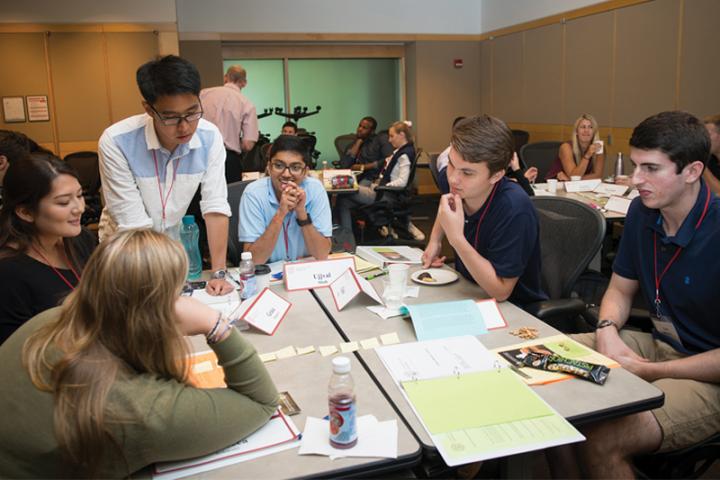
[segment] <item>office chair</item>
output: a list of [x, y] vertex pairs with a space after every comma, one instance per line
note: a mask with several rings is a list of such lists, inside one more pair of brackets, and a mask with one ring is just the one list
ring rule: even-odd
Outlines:
[[337, 136], [334, 141], [334, 145], [337, 151], [338, 155], [338, 160], [332, 162], [336, 168], [349, 168], [349, 166], [343, 167], [341, 161], [347, 149], [354, 141], [356, 137], [355, 133], [350, 133]]
[[439, 173], [437, 165], [437, 162], [439, 155], [438, 153], [430, 154], [429, 168], [433, 179], [436, 186], [441, 191], [439, 180]]
[[651, 478], [676, 479], [686, 478], [691, 479], [700, 478], [720, 457], [720, 433], [717, 433], [709, 438], [695, 445], [677, 451], [648, 455], [636, 458], [634, 470], [638, 478], [651, 479]]
[[522, 147], [529, 142], [529, 132], [524, 130], [512, 129], [511, 131], [514, 137], [515, 149], [516, 152], [519, 152]]
[[538, 177], [539, 181], [543, 181], [555, 161], [558, 157], [560, 147], [563, 142], [550, 141], [545, 142], [529, 143], [524, 145], [520, 148], [519, 155], [521, 162], [528, 166], [535, 166], [538, 170]]
[[549, 324], [563, 331], [579, 330], [577, 319], [586, 311], [586, 302], [574, 295], [573, 288], [578, 280], [600, 248], [605, 234], [606, 224], [605, 220], [599, 212], [579, 201], [569, 198], [540, 196], [531, 198], [538, 214], [540, 227], [541, 272], [543, 288], [549, 297], [549, 301], [537, 302], [526, 306], [527, 311]]
[[227, 259], [230, 265], [239, 266], [241, 254], [243, 250], [243, 246], [238, 238], [239, 210], [240, 201], [245, 188], [253, 181], [242, 181], [232, 183], [227, 185], [228, 195], [228, 200], [231, 209], [232, 215], [229, 220]]
[[[387, 245], [391, 244], [400, 245], [423, 246], [425, 242], [415, 240], [407, 229], [410, 218], [414, 187], [414, 182], [418, 157], [422, 155], [422, 149], [417, 147], [415, 157], [411, 159], [410, 173], [407, 184], [403, 187], [379, 186], [375, 188], [376, 198], [373, 204], [361, 206], [353, 210], [355, 220], [354, 225], [358, 227], [359, 244], [367, 245], [376, 244]], [[398, 235], [398, 239], [390, 235], [385, 237], [375, 234], [382, 227], [391, 227]]]
[[101, 179], [99, 169], [99, 160], [97, 152], [87, 151], [82, 151], [69, 154], [64, 157], [64, 161], [69, 165], [77, 172], [82, 189], [86, 207], [81, 219], [81, 224], [85, 226], [91, 224], [98, 223], [102, 209], [102, 203], [100, 197]]

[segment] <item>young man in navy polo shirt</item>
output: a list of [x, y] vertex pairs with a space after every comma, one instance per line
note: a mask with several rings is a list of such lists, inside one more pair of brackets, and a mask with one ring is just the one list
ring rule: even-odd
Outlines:
[[[630, 140], [630, 157], [635, 167], [632, 182], [640, 194], [629, 209], [611, 281], [601, 303], [599, 324], [595, 333], [575, 337], [615, 360], [628, 370], [655, 385], [665, 393], [665, 404], [660, 408], [593, 425], [585, 432], [588, 441], [578, 445], [584, 476], [599, 478], [632, 478], [631, 460], [635, 455], [680, 449], [701, 441], [720, 431], [720, 296], [717, 289], [720, 282], [720, 261], [717, 254], [720, 241], [720, 202], [709, 190], [702, 177], [710, 148], [709, 137], [702, 123], [690, 114], [679, 112], [664, 112], [649, 118], [636, 127]], [[650, 306], [655, 331], [651, 334], [623, 329], [635, 294], [639, 287]], [[562, 476], [575, 476], [580, 473], [569, 471], [565, 465]]]
[[548, 298], [541, 289], [539, 225], [535, 209], [528, 196], [519, 185], [506, 179], [504, 175], [514, 152], [514, 141], [510, 129], [500, 119], [483, 115], [462, 120], [453, 129], [447, 174], [451, 192], [441, 197], [437, 217], [423, 257], [423, 267], [441, 266], [446, 257], [440, 257], [442, 240], [446, 236], [456, 255], [456, 269], [468, 279], [475, 282], [489, 295], [500, 301], [508, 300], [521, 306]]

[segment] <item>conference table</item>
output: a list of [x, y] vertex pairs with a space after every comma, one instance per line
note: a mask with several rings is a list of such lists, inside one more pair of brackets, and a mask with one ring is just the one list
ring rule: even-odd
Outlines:
[[[340, 458], [333, 460], [325, 456], [299, 455], [295, 448], [203, 473], [202, 478], [296, 478], [341, 477], [358, 475], [379, 476], [395, 470], [408, 468], [420, 462], [421, 450], [416, 439], [358, 359], [353, 354], [347, 354], [352, 364], [352, 375], [355, 382], [359, 416], [373, 414], [379, 421], [398, 420], [398, 459], [382, 458]], [[277, 330], [272, 336], [251, 328], [241, 333], [254, 345], [259, 354], [274, 352], [289, 346], [299, 347], [340, 344], [344, 340], [325, 315], [320, 306], [309, 291], [286, 292], [282, 285], [275, 285], [270, 288], [293, 304]], [[331, 356], [323, 357], [317, 351], [308, 354], [264, 363], [279, 391], [288, 391], [302, 411], [290, 418], [302, 432], [307, 417], [324, 418], [328, 413], [328, 398], [327, 387], [332, 371]], [[191, 337], [191, 345], [195, 351], [209, 350], [203, 336]]]
[[[576, 427], [601, 420], [605, 420], [658, 407], [664, 403], [664, 395], [662, 391], [622, 368], [612, 368], [607, 383], [601, 386], [577, 378], [533, 387], [540, 396]], [[329, 319], [347, 341], [357, 341], [390, 331], [397, 332], [401, 342], [417, 341], [411, 321], [398, 316], [384, 319], [365, 308], [376, 304], [364, 294], [356, 298], [342, 310], [338, 311], [328, 289], [317, 289], [312, 292], [320, 303]], [[364, 350], [357, 352], [362, 361], [405, 419], [426, 451], [436, 450], [429, 436], [374, 350]], [[524, 341], [508, 333], [520, 327], [536, 328], [540, 338], [560, 334], [557, 330], [508, 302], [502, 302], [497, 305], [508, 325], [477, 337], [490, 350]], [[430, 303], [466, 299], [479, 299], [488, 297], [479, 287], [459, 275], [456, 282], [446, 285], [431, 286], [421, 285], [418, 298], [404, 298], [407, 304]], [[381, 278], [370, 281], [378, 292], [382, 292]], [[418, 270], [420, 266], [413, 266], [410, 271]]]

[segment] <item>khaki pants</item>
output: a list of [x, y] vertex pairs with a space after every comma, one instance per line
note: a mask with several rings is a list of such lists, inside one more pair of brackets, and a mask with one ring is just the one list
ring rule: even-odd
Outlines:
[[[720, 385], [685, 379], [668, 379], [659, 379], [652, 383], [666, 394], [664, 406], [651, 411], [662, 429], [663, 437], [659, 452], [678, 450], [700, 442], [720, 431]], [[656, 340], [648, 333], [629, 330], [621, 330], [620, 335], [623, 341], [635, 352], [653, 362], [668, 361], [686, 357], [662, 341]], [[574, 340], [595, 349], [595, 333], [571, 335]]]

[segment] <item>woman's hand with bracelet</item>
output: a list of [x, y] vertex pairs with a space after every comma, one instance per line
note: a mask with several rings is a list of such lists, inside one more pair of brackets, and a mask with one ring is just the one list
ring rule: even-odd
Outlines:
[[187, 336], [203, 334], [201, 335], [206, 335], [211, 332], [217, 321], [219, 312], [215, 310], [199, 301], [189, 297], [181, 297], [176, 298], [175, 306], [175, 310], [180, 329], [183, 334]]

